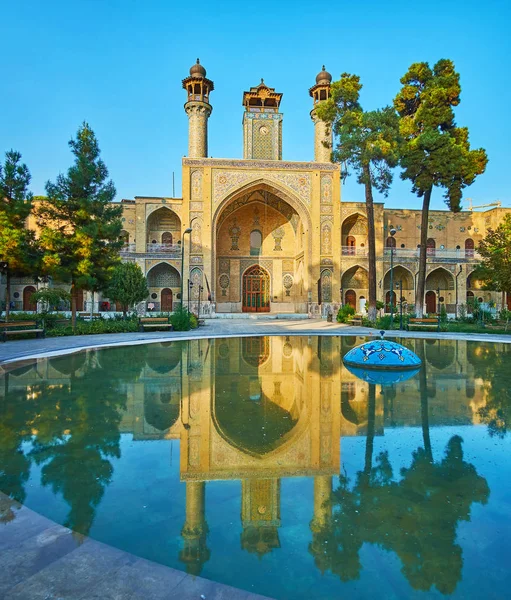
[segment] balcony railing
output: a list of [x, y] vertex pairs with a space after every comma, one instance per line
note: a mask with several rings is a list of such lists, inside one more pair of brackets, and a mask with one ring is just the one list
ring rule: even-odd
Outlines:
[[367, 256], [369, 250], [365, 247], [343, 246], [341, 248], [341, 252], [343, 256]]
[[[467, 260], [480, 261], [480, 254], [474, 250], [468, 249], [450, 249], [428, 248], [427, 251], [427, 259], [450, 260]], [[418, 260], [420, 252], [419, 248], [410, 249], [404, 248], [384, 248], [384, 255], [386, 259], [390, 260], [391, 249], [393, 250], [394, 258], [401, 259], [405, 258], [416, 259]]]
[[[181, 257], [181, 245], [177, 244], [163, 244], [151, 243], [146, 245], [145, 250], [146, 251], [138, 252], [139, 255], [149, 254], [150, 255], [163, 254], [170, 258]], [[134, 242], [123, 246], [120, 251], [120, 254], [125, 256], [131, 254], [137, 254], [136, 245]]]
[[[427, 248], [427, 258], [431, 260], [457, 260], [479, 261], [481, 257], [477, 251], [470, 249], [447, 249]], [[394, 258], [398, 260], [402, 259], [419, 260], [420, 249], [416, 248], [393, 248]], [[363, 247], [341, 246], [341, 253], [343, 257], [366, 257], [368, 254], [368, 247]], [[377, 260], [390, 260], [391, 248], [385, 246], [383, 256], [377, 254]]]

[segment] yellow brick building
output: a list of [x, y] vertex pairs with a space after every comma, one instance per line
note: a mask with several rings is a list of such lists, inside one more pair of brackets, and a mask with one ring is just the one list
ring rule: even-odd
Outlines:
[[[363, 312], [367, 296], [367, 222], [364, 203], [341, 202], [340, 166], [330, 163], [332, 139], [326, 124], [317, 117], [315, 106], [328, 98], [332, 77], [323, 67], [309, 91], [313, 101], [311, 113], [314, 133], [314, 160], [309, 162], [282, 161], [282, 95], [262, 82], [243, 93], [243, 159], [208, 159], [208, 121], [213, 109], [209, 98], [215, 87], [198, 60], [182, 83], [186, 94], [185, 111], [189, 119], [188, 154], [182, 161], [182, 198], [142, 197], [122, 201], [125, 245], [122, 254], [124, 260], [136, 261], [147, 276], [151, 295], [138, 311], [172, 310], [180, 300], [182, 262], [184, 275], [184, 300], [196, 312], [205, 317], [250, 312], [293, 313], [315, 316], [337, 311], [342, 301]], [[436, 312], [442, 303], [451, 315], [471, 297], [498, 303], [507, 302], [500, 294], [483, 291], [471, 275], [478, 263], [477, 246], [489, 227], [495, 228], [509, 209], [497, 207], [483, 212], [466, 211], [456, 214], [445, 211], [430, 211], [425, 303], [427, 313]], [[376, 203], [375, 211], [378, 297], [383, 301], [390, 302], [390, 255], [393, 251], [395, 300], [401, 297], [411, 306], [414, 302], [420, 235], [421, 210], [389, 209]], [[17, 309], [31, 308], [29, 298], [35, 284], [25, 279], [13, 282], [13, 299]], [[108, 307], [108, 299], [99, 299], [95, 310]], [[86, 295], [78, 304], [83, 310], [90, 299]], [[394, 239], [388, 234], [393, 227], [397, 230]]]

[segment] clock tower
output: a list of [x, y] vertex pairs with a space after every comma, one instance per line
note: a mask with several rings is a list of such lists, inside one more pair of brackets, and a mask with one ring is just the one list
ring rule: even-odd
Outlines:
[[251, 88], [243, 94], [243, 105], [245, 109], [243, 117], [243, 132], [244, 136], [243, 157], [245, 159], [282, 160], [282, 114], [278, 112], [282, 95], [266, 85], [261, 78], [261, 83], [256, 87]]

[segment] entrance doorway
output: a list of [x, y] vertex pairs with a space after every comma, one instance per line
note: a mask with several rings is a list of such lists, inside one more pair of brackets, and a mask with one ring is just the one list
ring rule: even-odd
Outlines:
[[352, 306], [356, 311], [356, 294], [354, 290], [347, 290], [345, 294], [345, 305], [349, 305]]
[[161, 305], [160, 310], [166, 312], [171, 312], [173, 303], [173, 295], [172, 290], [168, 288], [164, 288], [161, 292]]
[[[386, 298], [385, 303], [386, 304], [385, 308], [385, 312], [390, 312], [391, 306], [390, 307], [391, 296], [391, 292], [387, 290], [386, 294]], [[395, 312], [397, 313], [396, 306], [397, 308], [396, 299], [396, 294], [393, 290], [392, 295], [392, 303], [394, 311]]]
[[23, 291], [23, 311], [36, 311], [37, 309], [36, 303], [31, 300], [31, 297], [36, 291], [35, 287], [31, 286], [26, 286]]
[[435, 313], [436, 313], [436, 296], [435, 292], [429, 290], [426, 294], [426, 312], [430, 314]]
[[247, 270], [243, 276], [243, 295], [242, 308], [243, 312], [270, 312], [270, 281], [269, 274], [257, 264]]

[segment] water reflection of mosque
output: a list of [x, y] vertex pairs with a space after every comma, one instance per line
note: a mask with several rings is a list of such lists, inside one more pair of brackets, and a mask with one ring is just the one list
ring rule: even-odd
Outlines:
[[384, 435], [385, 426], [424, 426], [424, 402], [429, 426], [477, 423], [479, 407], [484, 406], [487, 389], [483, 380], [478, 378], [466, 342], [455, 341], [405, 340], [426, 362], [421, 376], [388, 388], [379, 388], [371, 401], [370, 385], [347, 372], [342, 363], [342, 355], [361, 339], [346, 337], [290, 337], [201, 340], [117, 349], [99, 353], [92, 351], [56, 359], [42, 360], [10, 376], [7, 389], [19, 388], [29, 393], [36, 382], [44, 379], [49, 387], [65, 386], [70, 379], [78, 379], [91, 365], [115, 373], [117, 389], [122, 391], [126, 401], [118, 425], [120, 433], [133, 433], [133, 440], [180, 439], [180, 476], [186, 485], [186, 515], [182, 531], [183, 545], [180, 556], [190, 573], [198, 573], [211, 554], [207, 546], [206, 499], [206, 482], [213, 480], [241, 480], [242, 549], [262, 555], [280, 546], [280, 480], [284, 477], [305, 476], [314, 478], [314, 507], [310, 525], [314, 540], [323, 531], [331, 514], [332, 477], [340, 473], [340, 442], [342, 437], [366, 435], [369, 427], [373, 435]]

